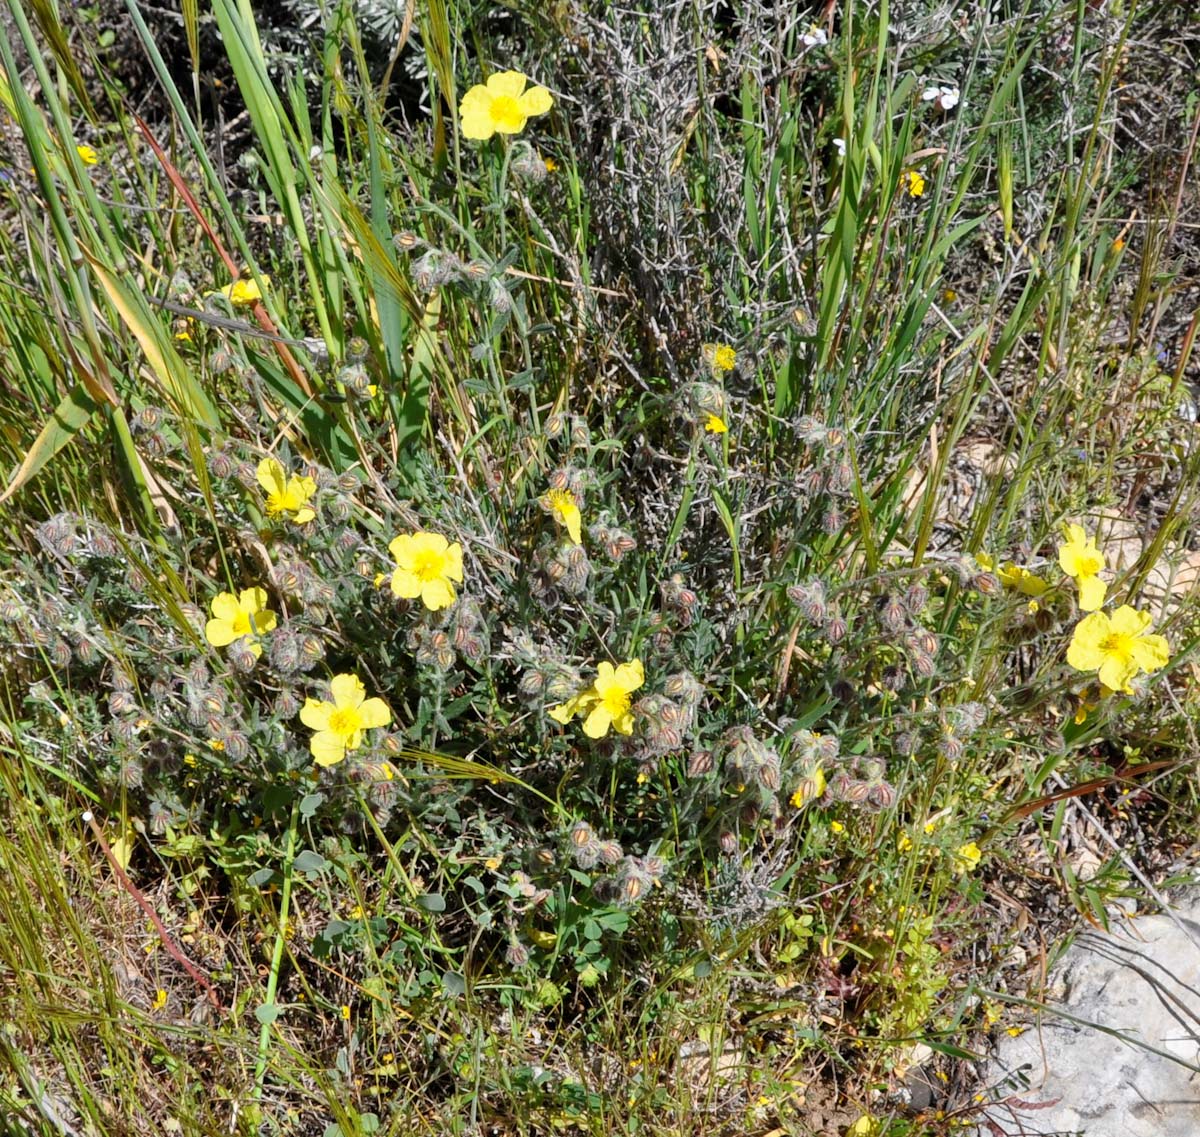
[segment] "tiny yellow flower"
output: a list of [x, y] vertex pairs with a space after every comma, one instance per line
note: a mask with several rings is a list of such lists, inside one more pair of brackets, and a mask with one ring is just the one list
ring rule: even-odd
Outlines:
[[238, 596], [223, 591], [211, 601], [212, 618], [205, 624], [205, 638], [214, 647], [223, 647], [243, 638], [249, 638], [249, 646], [256, 658], [261, 656], [262, 649], [257, 638], [276, 627], [276, 615], [266, 607], [268, 600], [266, 591], [261, 588], [243, 589]]
[[726, 343], [704, 343], [702, 347], [702, 352], [706, 361], [714, 372], [732, 372], [736, 365], [736, 353], [733, 347]]
[[877, 1137], [881, 1132], [880, 1123], [868, 1114], [860, 1117], [846, 1130], [846, 1137]]
[[156, 990], [156, 995], [151, 1008], [154, 1011], [159, 1011], [166, 1005], [167, 999], [167, 992], [162, 988]]
[[902, 184], [911, 198], [916, 198], [924, 195], [926, 184], [926, 179], [920, 171], [913, 169], [904, 172], [902, 176]]
[[463, 136], [470, 139], [487, 140], [495, 134], [518, 134], [523, 130], [529, 118], [549, 112], [553, 105], [553, 98], [546, 88], [537, 85], [526, 90], [527, 77], [517, 70], [491, 74], [486, 83], [473, 86], [465, 94], [459, 104], [459, 115]]
[[267, 457], [259, 463], [256, 473], [258, 483], [267, 495], [266, 512], [271, 517], [290, 514], [296, 523], [302, 524], [312, 520], [316, 512], [307, 504], [316, 492], [316, 482], [311, 477], [288, 474], [281, 463], [275, 458]]
[[1081, 610], [1088, 612], [1097, 611], [1103, 604], [1107, 585], [1097, 575], [1107, 567], [1104, 555], [1096, 546], [1095, 539], [1087, 536], [1083, 527], [1077, 524], [1069, 524], [1065, 526], [1067, 539], [1058, 549], [1059, 563], [1064, 573], [1075, 579], [1079, 589], [1079, 603]]
[[[253, 278], [241, 278], [219, 289], [206, 293], [205, 296], [222, 295], [236, 307], [248, 307], [262, 299], [263, 294], [258, 282]], [[260, 273], [260, 278], [264, 286], [269, 286], [271, 277]]]
[[1016, 591], [1023, 595], [1035, 598], [1042, 596], [1049, 588], [1049, 583], [1027, 569], [1007, 561], [997, 572], [998, 577], [1003, 585]]
[[1152, 620], [1149, 613], [1139, 612], [1127, 605], [1121, 605], [1110, 615], [1099, 611], [1090, 613], [1076, 625], [1067, 654], [1067, 664], [1079, 671], [1097, 671], [1100, 682], [1111, 690], [1132, 693], [1131, 682], [1140, 671], [1152, 672], [1165, 666], [1169, 660], [1169, 644], [1164, 636], [1147, 632]]
[[555, 488], [550, 490], [538, 500], [543, 508], [547, 510], [559, 524], [565, 527], [572, 542], [577, 545], [582, 543], [581, 514], [575, 495], [568, 490]]
[[790, 798], [790, 804], [795, 808], [800, 809], [823, 795], [827, 784], [826, 778], [822, 767], [818, 764], [808, 776], [803, 779]]
[[545, 157], [543, 161], [547, 173], [553, 173], [557, 171], [558, 167], [558, 163], [553, 158]]
[[844, 824], [837, 820], [830, 822], [830, 828], [833, 833], [838, 835], [842, 834], [845, 830]]
[[92, 166], [98, 163], [99, 159], [97, 151], [90, 146], [85, 144], [76, 146], [76, 152], [83, 163], [88, 166]]
[[727, 433], [728, 427], [724, 420], [719, 416], [715, 414], [708, 414], [704, 430], [709, 433], [720, 434]]
[[355, 750], [361, 745], [364, 732], [371, 728], [387, 726], [392, 720], [391, 711], [380, 698], [368, 698], [361, 680], [355, 674], [339, 674], [329, 683], [333, 702], [308, 698], [300, 712], [300, 721], [315, 732], [309, 747], [317, 765], [328, 766], [342, 762], [347, 751]]
[[955, 850], [952, 855], [952, 868], [955, 873], [961, 875], [971, 872], [977, 867], [982, 856], [982, 852], [975, 842], [968, 842]]
[[347, 1005], [342, 1005], [340, 1009], [341, 1018], [346, 1021], [349, 1021], [351, 1017], [351, 1008]]
[[398, 565], [391, 578], [391, 589], [396, 598], [411, 599], [420, 598], [427, 609], [437, 611], [451, 606], [456, 601], [455, 582], [461, 584], [463, 580], [462, 546], [457, 542], [450, 542], [443, 535], [431, 532], [417, 531], [398, 535], [389, 545], [389, 551]]
[[493, 856], [486, 859], [484, 863], [485, 867], [486, 868], [491, 871], [496, 871], [502, 866], [502, 858], [498, 856]]
[[911, 837], [906, 833], [902, 831], [898, 834], [897, 841], [897, 848], [899, 852], [904, 853], [910, 851], [914, 846]]
[[577, 715], [585, 716], [584, 732], [589, 738], [597, 739], [605, 736], [610, 728], [625, 736], [632, 733], [634, 722], [630, 708], [632, 692], [641, 687], [644, 681], [644, 670], [640, 659], [634, 659], [615, 667], [607, 661], [600, 662], [596, 679], [591, 687], [548, 711], [550, 717], [564, 725]]

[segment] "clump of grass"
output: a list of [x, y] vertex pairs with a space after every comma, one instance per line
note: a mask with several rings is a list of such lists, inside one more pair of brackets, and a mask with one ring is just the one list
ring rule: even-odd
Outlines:
[[[26, 279], [6, 286], [0, 328], [22, 370], [6, 392], [14, 540], [0, 572], [8, 798], [44, 803], [2, 846], [16, 936], [5, 967], [89, 987], [87, 1037], [13, 1038], [15, 1081], [0, 1090], [29, 1125], [88, 1124], [114, 1134], [180, 1116], [199, 1126], [340, 1134], [480, 1126], [671, 1129], [702, 1112], [730, 1131], [769, 1117], [797, 1125], [891, 1124], [918, 1042], [959, 1059], [999, 1014], [976, 958], [1005, 951], [987, 881], [1021, 871], [1013, 850], [1032, 833], [1056, 856], [1073, 795], [1131, 786], [1178, 763], [1195, 717], [1182, 676], [1194, 644], [1195, 612], [1172, 588], [1196, 471], [1178, 406], [1188, 340], [1172, 373], [1139, 336], [1162, 247], [1147, 245], [1133, 291], [1128, 247], [1106, 218], [1125, 172], [1109, 126], [1114, 85], [1135, 23], [1029, 5], [1021, 18], [964, 25], [961, 43], [908, 16], [892, 42], [886, 12], [822, 28], [747, 4], [730, 24], [680, 3], [650, 22], [576, 4], [541, 29], [431, 7], [418, 17], [431, 116], [404, 128], [387, 120], [351, 10], [327, 28], [319, 99], [279, 86], [246, 8], [219, 0], [213, 15], [254, 134], [242, 189], [279, 212], [266, 233], [235, 202], [134, 5], [130, 13], [182, 139], [132, 120], [96, 59], [113, 140], [92, 166], [71, 134], [76, 105], [101, 122], [53, 13], [0, 34], [8, 97], [52, 225], [37, 241], [31, 198], [12, 193], [3, 241], [28, 252]], [[462, 137], [459, 98], [489, 72], [520, 69], [548, 88], [554, 107], [484, 142]], [[1057, 56], [1074, 160], [1048, 191], [1047, 69]], [[1060, 857], [1053, 865], [1074, 905], [1100, 918], [1125, 865], [1083, 882]], [[159, 972], [118, 989], [100, 946], [118, 934], [156, 958]], [[31, 929], [84, 886], [62, 866], [79, 863], [91, 898], [52, 939], [48, 960]], [[132, 1021], [137, 1040], [121, 1090], [104, 1090], [118, 1030]], [[103, 855], [71, 818], [86, 805], [108, 832]], [[175, 1080], [153, 1097], [138, 1090], [157, 1064]], [[68, 1002], [53, 984], [38, 996], [60, 1019]], [[38, 81], [19, 84], [18, 40]], [[32, 993], [5, 994], [28, 1020]], [[1111, 350], [1116, 325], [1137, 350]]]

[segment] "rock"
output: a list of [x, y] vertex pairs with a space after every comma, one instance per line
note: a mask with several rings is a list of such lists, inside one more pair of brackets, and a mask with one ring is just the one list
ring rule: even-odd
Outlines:
[[[1184, 928], [1165, 915], [1113, 920], [1113, 934], [1087, 933], [1074, 942], [1047, 986], [1062, 993], [1059, 1009], [1072, 1019], [1047, 1013], [1017, 1037], [1003, 1036], [986, 1075], [993, 1102], [985, 1115], [991, 1124], [977, 1127], [978, 1137], [1083, 1133], [1088, 1137], [1197, 1137], [1200, 1133], [1200, 900], [1198, 896], [1176, 914]], [[1095, 1024], [1128, 1037], [1127, 1042], [1082, 1023]]]

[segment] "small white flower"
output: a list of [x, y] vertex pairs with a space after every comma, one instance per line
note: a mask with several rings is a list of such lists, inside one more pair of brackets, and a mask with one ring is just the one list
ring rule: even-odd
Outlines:
[[814, 24], [810, 26], [809, 30], [801, 36], [801, 42], [806, 48], [810, 48], [827, 45], [828, 41], [828, 36], [824, 29]]
[[844, 158], [846, 154], [846, 142], [844, 138], [836, 137], [832, 140], [834, 146], [840, 157]]
[[960, 89], [956, 86], [931, 86], [924, 89], [922, 96], [922, 101], [932, 101], [942, 112], [948, 112], [960, 103]]

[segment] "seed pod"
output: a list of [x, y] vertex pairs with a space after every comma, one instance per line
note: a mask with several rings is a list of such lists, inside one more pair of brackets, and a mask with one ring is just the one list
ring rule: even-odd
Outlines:
[[687, 769], [687, 775], [693, 778], [703, 776], [712, 772], [714, 768], [714, 762], [712, 752], [708, 750], [693, 751], [689, 759]]
[[833, 612], [826, 621], [824, 629], [825, 635], [830, 644], [837, 645], [844, 639], [848, 632], [848, 625], [845, 619], [839, 614]]
[[733, 856], [738, 850], [738, 840], [736, 834], [729, 830], [723, 830], [719, 837], [719, 845], [722, 853], [727, 856]]
[[908, 615], [902, 602], [897, 595], [889, 593], [879, 598], [876, 603], [876, 608], [881, 625], [889, 632], [896, 633], [904, 629], [907, 623]]
[[616, 840], [611, 840], [600, 843], [598, 851], [600, 861], [604, 864], [610, 866], [617, 864], [621, 859], [623, 855], [623, 851], [621, 846]]
[[1000, 580], [992, 573], [984, 572], [975, 575], [972, 580], [973, 587], [984, 596], [996, 596], [1001, 590]]

